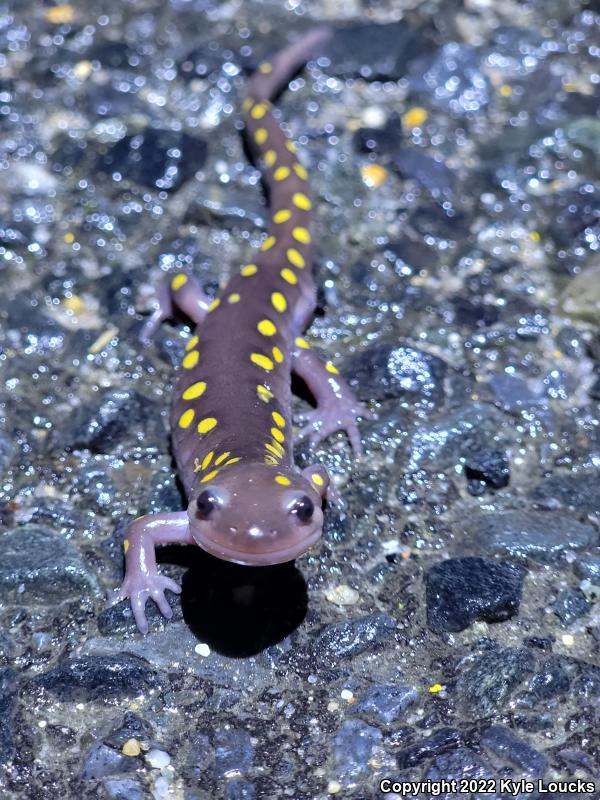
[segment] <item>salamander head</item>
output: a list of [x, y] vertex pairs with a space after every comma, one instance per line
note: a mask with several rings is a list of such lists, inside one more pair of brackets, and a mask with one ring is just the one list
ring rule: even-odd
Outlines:
[[254, 463], [241, 463], [229, 467], [208, 483], [198, 485], [191, 494], [188, 509], [191, 533], [198, 545], [211, 554], [225, 560], [251, 566], [270, 565], [290, 561], [300, 556], [318, 541], [322, 531], [323, 515], [321, 506], [329, 481], [326, 471], [320, 466], [309, 467], [302, 472], [286, 467], [282, 468]]

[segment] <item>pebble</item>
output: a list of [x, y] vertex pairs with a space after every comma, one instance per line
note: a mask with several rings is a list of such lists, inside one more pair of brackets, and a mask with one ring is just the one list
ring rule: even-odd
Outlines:
[[429, 628], [435, 632], [461, 631], [477, 620], [489, 622], [498, 622], [506, 620], [518, 613], [525, 570], [520, 566], [506, 562], [473, 557], [447, 559], [436, 565], [427, 573], [426, 583], [427, 620]]

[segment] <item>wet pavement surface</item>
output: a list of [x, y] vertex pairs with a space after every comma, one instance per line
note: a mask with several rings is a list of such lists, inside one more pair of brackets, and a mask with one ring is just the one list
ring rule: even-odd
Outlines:
[[[443, 798], [510, 796], [500, 779], [532, 780], [536, 788], [512, 796], [542, 798], [537, 781], [582, 780], [574, 794], [559, 786], [550, 796], [599, 798], [581, 786], [600, 779], [600, 11], [594, 2], [310, 3], [107, 0], [99, 4], [0, 3], [0, 601], [0, 794], [8, 800], [56, 797], [131, 800], [380, 798], [380, 780], [476, 781], [441, 793]], [[322, 545], [293, 565], [252, 570], [218, 561], [197, 550], [161, 550], [161, 571], [183, 583], [182, 598], [169, 595], [175, 617], [166, 623], [149, 603], [150, 635], [138, 634], [126, 602], [105, 610], [105, 599], [123, 578], [123, 529], [140, 513], [181, 509], [183, 500], [170, 455], [167, 418], [173, 371], [192, 332], [185, 322], [164, 325], [151, 348], [136, 339], [161, 276], [188, 269], [211, 295], [244, 263], [262, 236], [268, 216], [258, 171], [246, 158], [238, 115], [246, 77], [262, 58], [324, 18], [337, 26], [333, 41], [292, 81], [278, 103], [314, 187], [319, 312], [308, 333], [315, 346], [338, 365], [377, 418], [361, 423], [365, 457], [354, 461], [344, 435], [333, 435], [313, 452], [303, 443], [295, 451], [300, 467], [317, 460], [329, 469], [343, 501], [328, 508]]]

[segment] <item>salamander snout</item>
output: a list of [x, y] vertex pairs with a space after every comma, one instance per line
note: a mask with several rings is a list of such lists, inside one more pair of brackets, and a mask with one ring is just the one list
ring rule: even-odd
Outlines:
[[254, 464], [243, 469], [230, 470], [219, 480], [201, 487], [192, 495], [188, 513], [192, 535], [199, 546], [217, 557], [237, 563], [254, 566], [277, 564], [293, 560], [304, 553], [320, 539], [323, 521], [321, 488], [323, 484], [320, 471], [314, 483], [306, 476], [294, 470]]

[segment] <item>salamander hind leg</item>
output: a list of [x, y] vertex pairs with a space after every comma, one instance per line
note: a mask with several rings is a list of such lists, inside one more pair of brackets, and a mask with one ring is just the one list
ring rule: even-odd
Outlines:
[[301, 416], [300, 420], [306, 424], [300, 431], [300, 437], [309, 437], [311, 444], [315, 445], [335, 431], [345, 430], [356, 456], [362, 455], [362, 446], [357, 421], [359, 417], [371, 419], [374, 415], [359, 402], [346, 382], [340, 375], [336, 367], [330, 362], [323, 362], [304, 339], [298, 337], [293, 355], [293, 370], [306, 384], [318, 404], [316, 409]]
[[156, 332], [162, 323], [173, 316], [175, 307], [177, 307], [197, 325], [203, 321], [212, 301], [204, 292], [197, 278], [182, 273], [178, 273], [166, 281], [160, 283], [157, 290], [154, 310], [140, 331], [139, 338], [144, 345], [149, 345]]
[[149, 631], [145, 611], [146, 602], [150, 598], [154, 601], [165, 618], [172, 617], [172, 611], [165, 595], [167, 589], [176, 593], [182, 592], [180, 586], [173, 580], [159, 574], [156, 565], [155, 546], [166, 544], [192, 544], [193, 540], [189, 532], [189, 520], [186, 512], [149, 515], [136, 519], [128, 526], [124, 542], [126, 568], [125, 577], [122, 585], [109, 600], [106, 605], [110, 606], [124, 599], [129, 598], [136, 623], [140, 631], [145, 634]]

